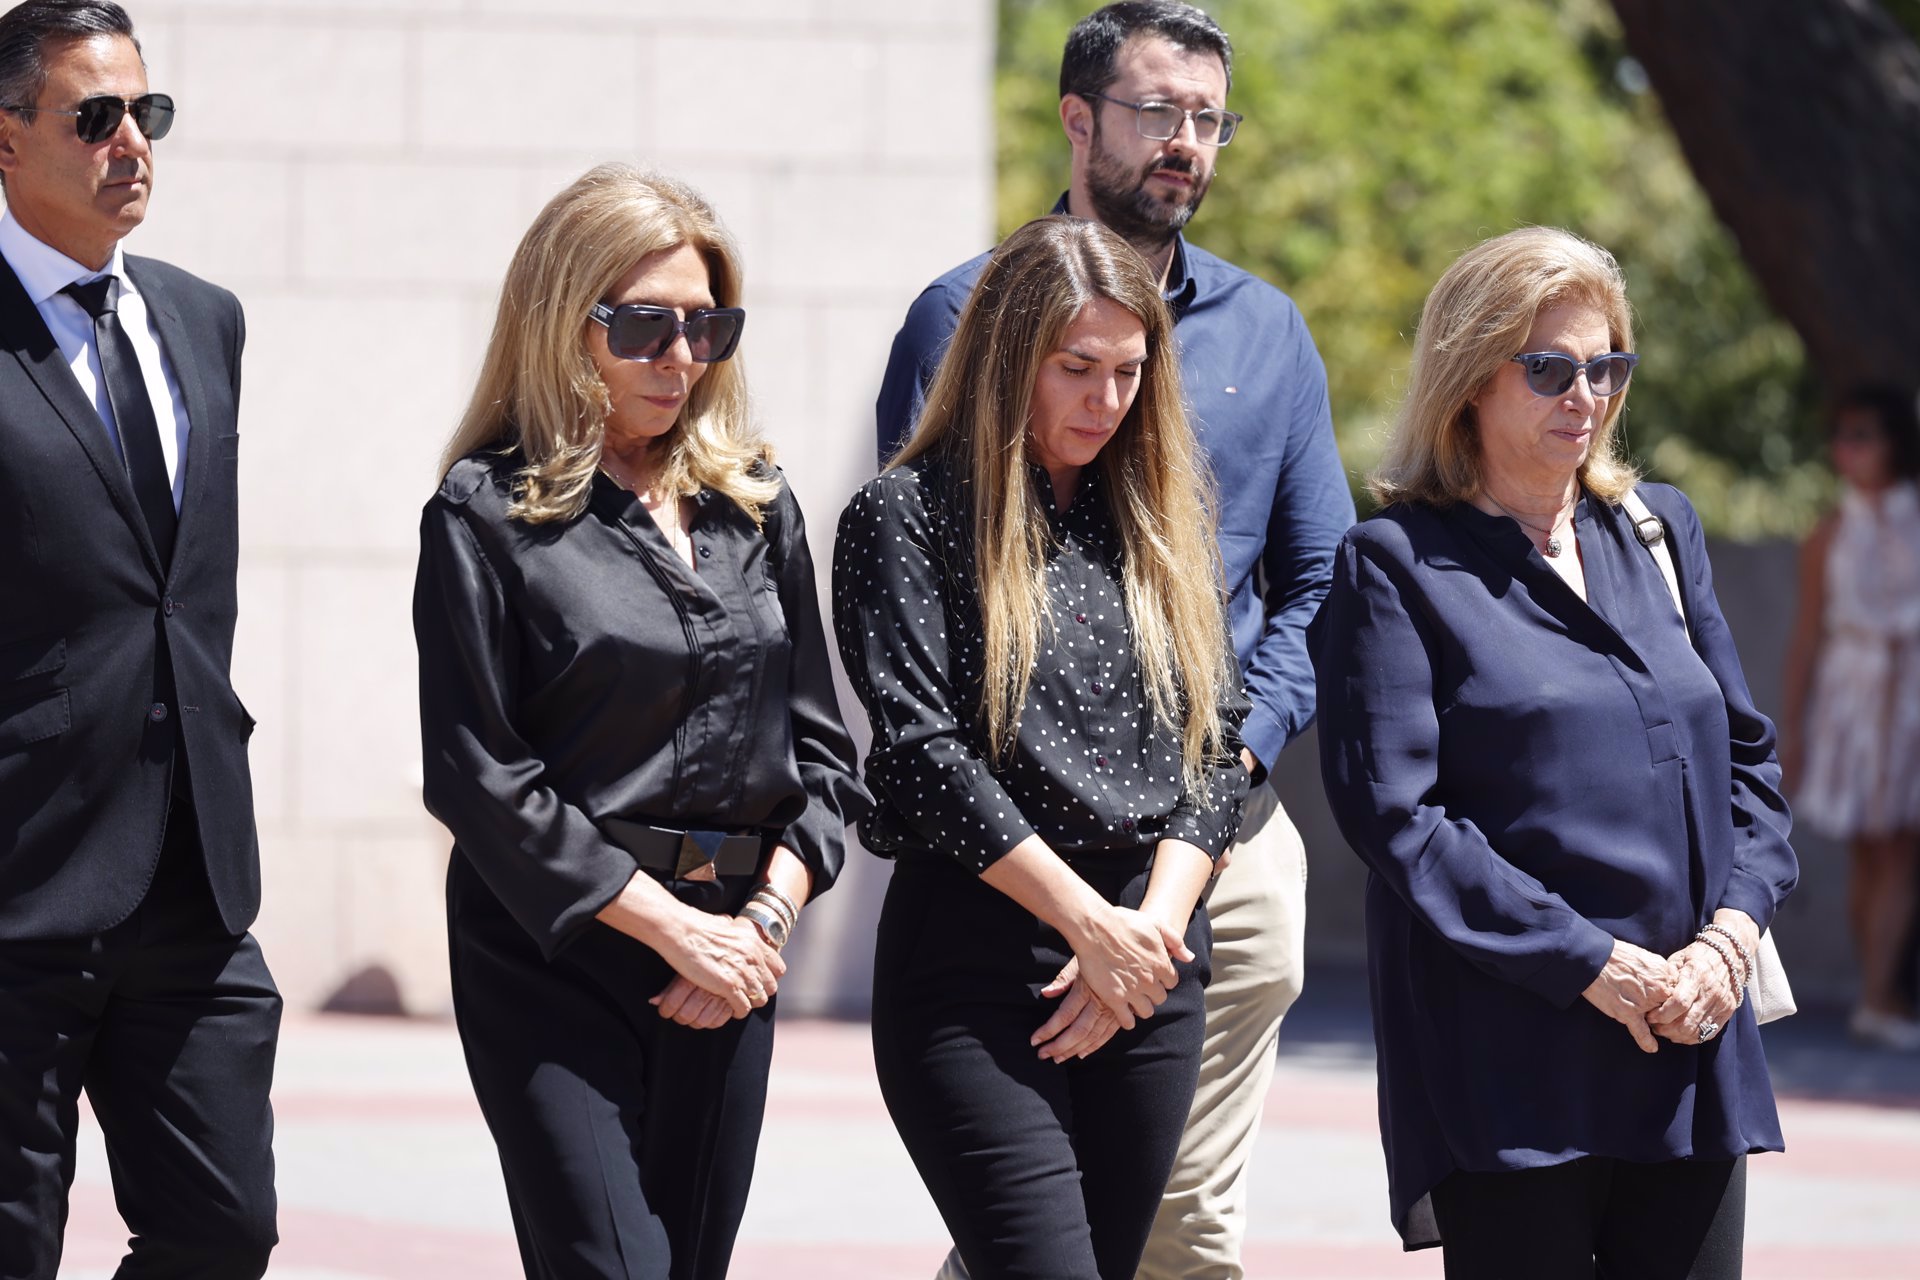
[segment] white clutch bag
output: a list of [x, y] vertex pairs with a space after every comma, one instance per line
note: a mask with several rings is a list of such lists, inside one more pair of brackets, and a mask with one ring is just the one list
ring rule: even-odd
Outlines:
[[1753, 1005], [1757, 1022], [1763, 1025], [1798, 1012], [1787, 975], [1769, 930], [1762, 933], [1755, 955], [1755, 973], [1746, 997]]

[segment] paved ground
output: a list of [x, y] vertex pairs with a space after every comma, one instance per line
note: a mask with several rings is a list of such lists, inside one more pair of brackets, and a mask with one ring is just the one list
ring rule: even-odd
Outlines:
[[[446, 1023], [303, 1015], [286, 1025], [276, 1094], [283, 1241], [270, 1274], [277, 1280], [511, 1280], [519, 1275], [492, 1147], [473, 1104], [452, 1027]], [[1920, 1058], [1869, 1053], [1847, 1046], [1836, 1014], [1813, 1011], [1768, 1032], [1790, 1152], [1752, 1161], [1747, 1275], [1755, 1280], [1879, 1280], [1920, 1277]], [[888, 1122], [872, 1079], [864, 1025], [795, 1021], [782, 1024], [759, 1171], [733, 1274], [799, 1280], [920, 1280], [931, 1276], [944, 1249], [941, 1225]], [[1386, 1220], [1384, 1176], [1375, 1123], [1371, 1049], [1362, 989], [1353, 975], [1320, 975], [1290, 1020], [1257, 1156], [1248, 1272], [1255, 1278], [1439, 1277], [1438, 1256], [1400, 1254]], [[80, 1158], [64, 1278], [99, 1280], [110, 1275], [123, 1243], [97, 1134], [89, 1132]]]

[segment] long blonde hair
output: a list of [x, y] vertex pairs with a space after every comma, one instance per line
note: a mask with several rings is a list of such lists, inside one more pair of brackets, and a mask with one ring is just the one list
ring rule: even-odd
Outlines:
[[[1632, 352], [1632, 320], [1622, 271], [1609, 251], [1566, 231], [1538, 226], [1520, 228], [1470, 248], [1444, 273], [1427, 298], [1419, 324], [1409, 385], [1384, 461], [1368, 478], [1368, 489], [1379, 503], [1420, 502], [1442, 507], [1473, 498], [1484, 485], [1481, 446], [1471, 401], [1523, 346], [1540, 312], [1564, 302], [1586, 303], [1606, 317], [1612, 351]], [[1577, 477], [1581, 485], [1615, 504], [1634, 486], [1639, 474], [1625, 456], [1618, 424], [1627, 397], [1624, 389], [1611, 397]]]
[[[571, 520], [584, 512], [601, 455], [603, 426], [612, 402], [587, 349], [588, 312], [638, 261], [653, 253], [690, 244], [705, 259], [716, 306], [739, 306], [743, 279], [737, 246], [704, 198], [682, 181], [624, 164], [604, 164], [588, 171], [553, 198], [536, 218], [516, 249], [501, 292], [496, 320], [472, 398], [441, 459], [442, 474], [469, 453], [490, 448], [517, 450], [521, 458], [509, 515], [532, 524]], [[738, 355], [710, 367], [692, 387], [678, 420], [662, 441], [656, 481], [667, 491], [688, 495], [708, 486], [737, 502], [758, 524], [762, 509], [779, 492], [768, 449], [751, 430], [744, 372]]]
[[1123, 550], [1123, 583], [1134, 653], [1142, 668], [1149, 705], [1159, 724], [1182, 737], [1184, 777], [1189, 791], [1205, 797], [1205, 769], [1224, 749], [1218, 703], [1236, 676], [1227, 638], [1211, 489], [1182, 397], [1172, 324], [1150, 267], [1122, 238], [1095, 222], [1054, 215], [1028, 223], [1002, 242], [975, 286], [932, 382], [916, 429], [890, 468], [927, 454], [945, 458], [970, 494], [974, 551], [985, 651], [982, 704], [989, 744], [1002, 756], [1011, 747], [1050, 616], [1045, 571], [1054, 538], [1029, 476], [1028, 432], [1033, 391], [1042, 362], [1056, 351], [1065, 331], [1089, 301], [1108, 298], [1140, 318], [1148, 352], [1136, 398], [1116, 433], [1091, 466], [1104, 483]]

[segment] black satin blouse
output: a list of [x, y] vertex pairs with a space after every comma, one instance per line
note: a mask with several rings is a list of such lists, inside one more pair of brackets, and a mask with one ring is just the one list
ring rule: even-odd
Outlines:
[[609, 816], [680, 828], [759, 830], [790, 847], [811, 870], [815, 895], [829, 887], [844, 860], [845, 826], [871, 807], [838, 709], [801, 512], [784, 480], [762, 531], [724, 494], [700, 492], [690, 529], [697, 569], [679, 558], [634, 495], [599, 475], [584, 515], [564, 524], [532, 526], [506, 516], [514, 456], [477, 453], [457, 463], [424, 510], [413, 616], [419, 652], [425, 801], [488, 888], [551, 957], [631, 880], [636, 864], [598, 825]]

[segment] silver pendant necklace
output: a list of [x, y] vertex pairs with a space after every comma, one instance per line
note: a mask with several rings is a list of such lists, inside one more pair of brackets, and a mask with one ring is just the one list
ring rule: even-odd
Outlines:
[[1508, 508], [1488, 491], [1483, 489], [1486, 498], [1503, 513], [1534, 535], [1544, 539], [1543, 554], [1549, 558], [1556, 558], [1564, 552], [1564, 544], [1556, 534], [1561, 524], [1570, 520], [1571, 511], [1555, 520], [1554, 524], [1544, 529], [1520, 516]]

